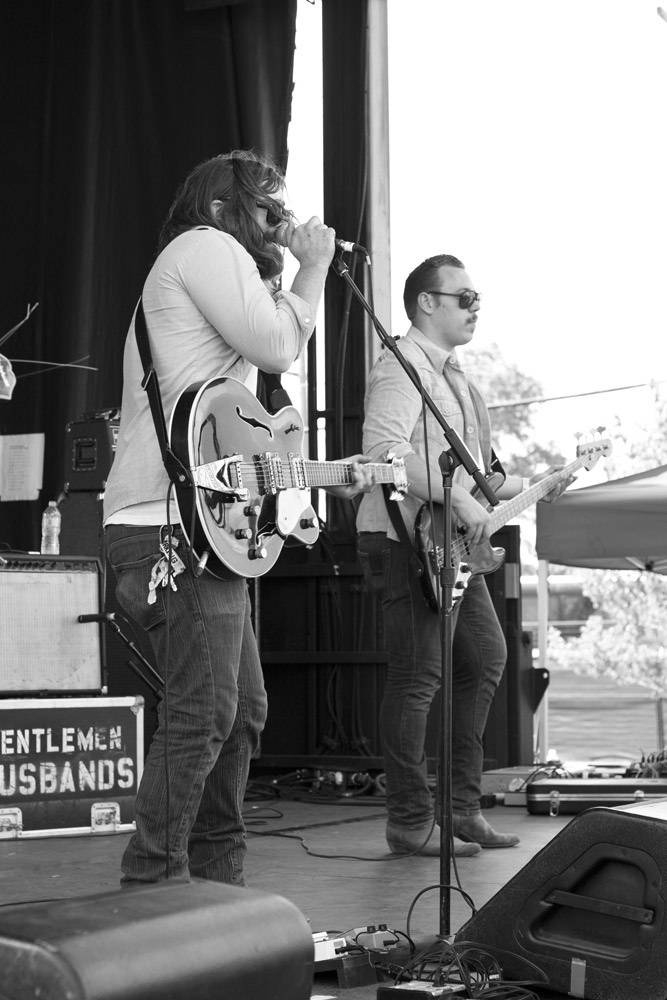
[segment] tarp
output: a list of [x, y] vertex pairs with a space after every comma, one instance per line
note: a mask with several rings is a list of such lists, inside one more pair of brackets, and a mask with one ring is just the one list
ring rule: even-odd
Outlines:
[[667, 574], [667, 464], [638, 474], [567, 492], [554, 503], [539, 502], [537, 506], [536, 547], [538, 559], [559, 564], [600, 569], [645, 569]]

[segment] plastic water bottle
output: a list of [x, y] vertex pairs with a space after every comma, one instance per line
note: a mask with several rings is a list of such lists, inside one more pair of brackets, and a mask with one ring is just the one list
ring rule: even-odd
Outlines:
[[59, 538], [61, 526], [61, 515], [56, 501], [51, 500], [42, 515], [42, 522], [41, 553], [55, 555], [59, 554]]

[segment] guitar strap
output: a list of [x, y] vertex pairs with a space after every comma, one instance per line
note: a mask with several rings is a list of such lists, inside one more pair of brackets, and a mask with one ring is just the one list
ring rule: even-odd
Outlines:
[[274, 414], [280, 409], [291, 404], [291, 400], [286, 390], [282, 385], [281, 380], [279, 375], [272, 373], [268, 373], [258, 370], [257, 376], [257, 397], [260, 402], [269, 413]]
[[177, 486], [192, 486], [192, 481], [189, 472], [172, 451], [169, 445], [164, 414], [157, 375], [154, 368], [142, 302], [140, 297], [135, 315], [135, 335], [144, 373], [142, 388], [146, 391], [164, 466], [170, 480]]
[[[166, 424], [157, 375], [153, 363], [142, 300], [140, 299], [137, 306], [135, 317], [135, 335], [144, 373], [142, 387], [146, 391], [164, 466], [171, 481], [177, 486], [192, 485], [190, 474], [173, 452], [169, 446]], [[268, 411], [273, 414], [283, 407], [292, 404], [289, 395], [282, 385], [279, 375], [259, 371], [257, 396]]]
[[416, 569], [417, 573], [421, 576], [423, 569], [420, 561], [415, 551], [414, 546], [408, 534], [405, 523], [398, 508], [398, 502], [390, 499], [392, 490], [388, 484], [383, 484], [382, 490], [388, 513], [391, 522], [401, 543], [411, 550], [413, 567]]
[[494, 473], [499, 473], [503, 476], [503, 480], [507, 479], [507, 475], [501, 462], [494, 449], [492, 449], [491, 456], [492, 454], [492, 459], [489, 472]]

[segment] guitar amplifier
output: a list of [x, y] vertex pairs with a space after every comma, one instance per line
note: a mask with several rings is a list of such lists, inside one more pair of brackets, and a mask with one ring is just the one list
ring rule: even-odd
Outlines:
[[55, 692], [101, 692], [107, 683], [103, 673], [105, 642], [103, 627], [97, 623], [79, 623], [78, 616], [82, 614], [98, 614], [102, 605], [102, 566], [97, 558], [31, 554], [7, 554], [0, 566], [0, 620], [2, 624], [2, 643], [0, 647], [0, 695], [13, 692], [17, 694]]

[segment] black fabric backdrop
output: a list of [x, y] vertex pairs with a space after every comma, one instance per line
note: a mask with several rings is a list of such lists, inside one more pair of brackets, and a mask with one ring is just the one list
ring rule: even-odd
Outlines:
[[[344, 238], [369, 246], [369, 233], [365, 224], [368, 175], [368, 129], [366, 117], [368, 16], [366, 0], [325, 0], [322, 10], [323, 38], [323, 92], [324, 212], [326, 221]], [[326, 404], [325, 416], [327, 456], [332, 459], [361, 452], [364, 390], [366, 378], [365, 338], [365, 313], [342, 280], [331, 274], [325, 289], [326, 342], [325, 346]], [[354, 505], [328, 499], [327, 522], [330, 535], [340, 542], [355, 544]], [[369, 275], [360, 256], [356, 254], [347, 258], [351, 275], [368, 297], [369, 291], [365, 279]], [[315, 391], [314, 352], [310, 351], [309, 390], [312, 400]]]
[[[28, 301], [41, 303], [32, 318], [1, 349], [13, 362], [18, 381], [11, 401], [0, 401], [0, 434], [46, 431], [45, 484], [39, 502], [0, 503], [0, 546], [20, 549], [37, 548], [41, 509], [63, 486], [65, 425], [87, 413], [120, 405], [122, 349], [131, 311], [153, 257], [159, 228], [179, 182], [198, 161], [233, 148], [257, 148], [286, 164], [297, 0], [248, 0], [234, 3], [188, 0], [4, 0], [0, 7], [0, 62], [6, 73], [0, 96], [2, 131], [1, 242], [4, 277], [0, 307], [0, 335], [24, 315]], [[99, 369], [96, 373], [73, 369], [41, 372], [17, 359], [71, 362], [80, 360]]]

